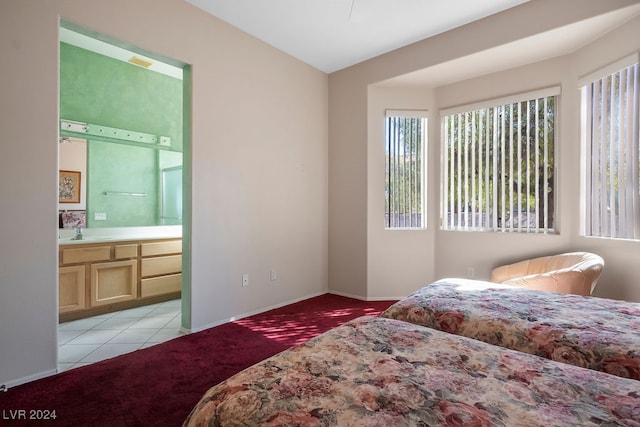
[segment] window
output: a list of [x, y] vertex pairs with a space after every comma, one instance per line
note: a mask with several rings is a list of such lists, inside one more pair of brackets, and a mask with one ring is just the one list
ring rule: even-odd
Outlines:
[[582, 114], [583, 146], [585, 151], [584, 208], [584, 235], [612, 238], [640, 239], [640, 205], [639, 168], [638, 161], [639, 153], [640, 89], [638, 55], [633, 55], [580, 80], [582, 88]]
[[555, 87], [513, 97], [448, 110], [441, 112], [442, 139], [443, 143], [441, 219], [441, 228], [447, 230], [467, 230], [527, 232], [549, 232], [554, 230], [554, 165], [556, 105], [559, 88]]
[[424, 228], [424, 217], [423, 213], [424, 201], [424, 152], [427, 128], [425, 115], [425, 111], [387, 111], [385, 128], [386, 152], [385, 211], [386, 229], [401, 229]]

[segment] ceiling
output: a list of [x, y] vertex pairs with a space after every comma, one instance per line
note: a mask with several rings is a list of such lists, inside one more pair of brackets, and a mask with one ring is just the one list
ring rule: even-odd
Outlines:
[[385, 53], [524, 3], [530, 0], [231, 0], [185, 0], [189, 3], [207, 12], [257, 38], [326, 73], [330, 73]]
[[529, 64], [572, 53], [585, 46], [612, 30], [622, 25], [640, 14], [640, 3], [597, 16], [505, 44], [410, 73], [377, 83], [383, 86], [411, 86], [436, 87], [471, 78]]
[[[222, 20], [324, 72], [330, 73], [520, 4], [531, 0], [185, 0]], [[485, 74], [520, 66], [573, 52], [640, 14], [640, 1], [633, 5], [480, 52], [387, 80], [377, 84], [395, 86], [403, 85], [435, 87]], [[60, 34], [62, 41], [131, 63], [132, 56], [150, 63], [146, 68], [182, 79], [182, 65], [148, 52], [111, 40], [70, 23], [63, 23]], [[388, 11], [390, 3], [394, 8]]]

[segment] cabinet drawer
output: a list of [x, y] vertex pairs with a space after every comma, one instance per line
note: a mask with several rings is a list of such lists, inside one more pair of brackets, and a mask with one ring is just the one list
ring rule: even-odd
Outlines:
[[176, 254], [182, 252], [182, 240], [175, 240], [171, 241], [154, 242], [146, 243], [141, 243], [141, 256], [153, 256], [169, 254]]
[[115, 259], [135, 258], [137, 257], [138, 249], [137, 251], [138, 245], [136, 244], [127, 244], [123, 245], [115, 245]]
[[101, 261], [106, 261], [110, 260], [111, 252], [111, 246], [89, 246], [91, 247], [68, 248], [62, 248], [62, 265], [88, 262]]
[[181, 291], [181, 274], [174, 274], [172, 275], [141, 279], [141, 297], [143, 298], [152, 296]]
[[177, 273], [181, 273], [181, 269], [182, 255], [173, 255], [171, 256], [167, 256], [143, 259], [141, 262], [141, 276], [145, 277], [170, 274]]

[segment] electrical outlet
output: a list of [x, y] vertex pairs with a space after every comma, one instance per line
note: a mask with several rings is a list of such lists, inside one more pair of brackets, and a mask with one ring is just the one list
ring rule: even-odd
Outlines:
[[245, 287], [249, 285], [249, 274], [243, 274], [242, 279], [242, 286]]
[[472, 267], [467, 267], [467, 278], [472, 279], [474, 278], [475, 274], [474, 268]]
[[275, 269], [272, 269], [270, 273], [270, 280], [273, 281], [277, 280], [277, 273]]
[[95, 212], [94, 215], [94, 220], [98, 221], [103, 220], [107, 220], [107, 216], [106, 212], [98, 213], [100, 212]]

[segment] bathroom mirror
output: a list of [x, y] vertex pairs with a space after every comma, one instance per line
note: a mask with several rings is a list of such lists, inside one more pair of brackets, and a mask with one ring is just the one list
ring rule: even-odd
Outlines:
[[159, 151], [159, 158], [160, 192], [160, 221], [161, 225], [182, 225], [182, 177], [183, 173], [182, 162], [182, 153], [166, 151]]
[[78, 226], [85, 228], [132, 227], [167, 225], [180, 225], [182, 221], [182, 153], [178, 152], [146, 147], [83, 139], [75, 137], [68, 137], [60, 143], [60, 168], [66, 170], [77, 170], [82, 178], [80, 203], [60, 203], [60, 228], [74, 228]]

